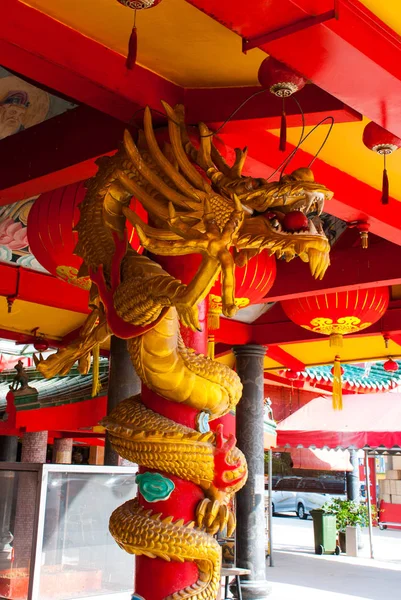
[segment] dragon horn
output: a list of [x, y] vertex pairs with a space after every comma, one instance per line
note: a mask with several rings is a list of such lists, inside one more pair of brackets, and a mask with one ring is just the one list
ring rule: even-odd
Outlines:
[[[124, 135], [124, 146], [127, 153], [134, 166], [147, 181], [154, 188], [167, 199], [184, 208], [195, 208], [199, 205], [196, 203], [191, 203], [187, 197], [177, 192], [160, 178], [149, 166], [143, 159], [136, 146], [128, 130], [125, 130]], [[169, 168], [173, 171], [175, 170], [169, 162]], [[170, 177], [174, 180], [174, 172]], [[161, 156], [166, 160], [164, 156], [160, 151]], [[157, 202], [158, 206], [161, 203]]]
[[210, 191], [210, 187], [201, 175], [189, 160], [187, 155], [183, 147], [181, 135], [181, 127], [178, 121], [179, 117], [175, 113], [175, 112], [166, 102], [162, 101], [162, 104], [168, 117], [168, 126], [170, 139], [174, 154], [181, 170], [189, 180], [197, 189], [208, 192]]
[[[160, 148], [155, 136], [153, 128], [151, 111], [148, 106], [145, 108], [144, 119], [144, 130], [149, 151], [152, 157], [164, 172], [174, 183], [181, 192], [199, 203], [199, 193], [179, 172], [163, 153]], [[188, 203], [188, 208], [192, 208], [192, 205]]]

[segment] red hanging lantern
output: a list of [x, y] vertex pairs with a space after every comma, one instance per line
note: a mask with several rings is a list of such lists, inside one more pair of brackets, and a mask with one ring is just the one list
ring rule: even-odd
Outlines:
[[401, 139], [387, 131], [382, 127], [373, 122], [369, 122], [366, 126], [363, 133], [363, 142], [366, 147], [382, 156], [384, 160], [382, 186], [382, 204], [388, 204], [389, 198], [389, 183], [386, 165], [386, 157], [394, 152], [401, 147]]
[[[335, 375], [335, 370], [334, 365], [331, 370], [331, 374], [334, 375]], [[340, 374], [342, 375], [344, 374], [344, 370], [343, 367], [340, 367]]]
[[386, 372], [394, 372], [398, 371], [399, 367], [397, 362], [390, 358], [385, 362], [384, 361], [383, 367]]
[[295, 323], [307, 329], [321, 334], [330, 336], [330, 345], [335, 346], [342, 346], [342, 336], [349, 333], [356, 333], [368, 327], [379, 320], [387, 309], [389, 301], [389, 291], [387, 286], [368, 289], [336, 292], [287, 300], [280, 302], [287, 316]]
[[259, 81], [262, 87], [269, 89], [272, 94], [282, 99], [283, 103], [281, 121], [279, 150], [284, 152], [286, 149], [286, 122], [285, 99], [303, 88], [308, 81], [303, 76], [287, 67], [287, 66], [270, 56], [263, 60], [260, 66], [258, 76]]
[[136, 16], [136, 10], [142, 10], [152, 8], [158, 5], [162, 0], [116, 0], [121, 4], [126, 7], [130, 8], [134, 10], [134, 24], [129, 41], [128, 48], [128, 53], [126, 63], [126, 67], [131, 70], [133, 69], [136, 63], [137, 51], [137, 39]]
[[285, 376], [288, 380], [293, 381], [297, 380], [299, 376], [298, 372], [295, 371], [291, 369], [289, 369], [285, 371]]
[[[79, 219], [79, 213], [78, 206], [85, 197], [86, 189], [83, 182], [78, 182], [43, 194], [36, 199], [29, 213], [27, 225], [27, 232], [30, 251], [44, 268], [61, 279], [84, 289], [89, 289], [91, 284], [89, 276], [78, 277], [78, 272], [83, 260], [74, 254], [74, 250], [77, 243], [77, 233], [73, 230]], [[127, 223], [128, 238], [132, 247], [139, 252], [143, 251], [136, 233], [131, 224]], [[146, 213], [139, 203], [134, 198], [129, 207], [138, 212], [143, 220], [147, 220]]]
[[[284, 311], [289, 318], [295, 323], [306, 329], [325, 335], [330, 335], [330, 346], [342, 346], [342, 336], [347, 334], [361, 331], [379, 320], [387, 309], [389, 301], [389, 291], [387, 286], [362, 290], [346, 291], [286, 300], [281, 302]], [[333, 377], [333, 409], [342, 410], [342, 382], [341, 377], [343, 373], [339, 355], [336, 354], [332, 371]]]
[[46, 340], [39, 340], [33, 344], [36, 351], [40, 352], [44, 352], [48, 350], [49, 346], [49, 345], [46, 341]]
[[[246, 265], [242, 267], [235, 266], [235, 303], [238, 308], [243, 308], [252, 304], [256, 304], [262, 300], [271, 288], [274, 282], [276, 274], [276, 263], [274, 255], [271, 257], [267, 251], [262, 251], [261, 253], [250, 259]], [[210, 291], [209, 298], [208, 323], [210, 329], [219, 329], [219, 319], [222, 312], [221, 283], [220, 276]]]

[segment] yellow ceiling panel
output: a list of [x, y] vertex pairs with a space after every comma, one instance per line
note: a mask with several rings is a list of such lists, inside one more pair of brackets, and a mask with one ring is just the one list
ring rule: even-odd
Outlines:
[[[344, 335], [342, 348], [336, 348], [330, 347], [328, 338], [323, 338], [312, 342], [304, 343], [282, 344], [281, 348], [295, 358], [301, 361], [307, 366], [312, 366], [332, 363], [336, 354], [340, 355], [341, 359], [348, 362], [362, 362], [372, 360], [385, 360], [390, 356], [401, 357], [401, 347], [391, 341], [389, 343], [389, 348], [386, 350], [382, 336], [377, 336], [368, 336], [361, 338], [348, 338]], [[271, 371], [286, 369], [286, 367], [266, 356], [264, 362], [264, 369]], [[228, 352], [216, 358], [218, 362], [225, 364], [233, 368], [235, 363], [233, 352]]]
[[22, 301], [17, 299], [13, 304], [11, 313], [7, 313], [7, 304], [4, 298], [0, 301], [0, 328], [8, 330], [31, 334], [32, 328], [39, 327], [39, 332], [53, 339], [60, 339], [83, 324], [86, 315], [67, 310], [63, 310], [33, 303]]
[[[80, 313], [46, 306], [29, 302], [18, 300], [14, 301], [11, 314], [7, 312], [7, 304], [4, 298], [0, 300], [0, 329], [4, 329], [13, 332], [23, 333], [29, 335], [35, 327], [39, 327], [39, 333], [53, 340], [60, 340], [71, 332], [82, 326], [88, 315]], [[105, 350], [109, 350], [110, 345], [109, 339], [100, 347]]]
[[215, 357], [217, 362], [218, 362], [225, 365], [231, 367], [229, 368], [234, 368], [235, 362], [235, 357], [232, 351], [230, 351]]
[[[246, 55], [242, 54], [240, 37], [229, 30], [183, 0], [167, 0], [153, 8], [137, 12], [138, 48], [138, 63], [172, 81], [185, 87], [209, 87], [247, 85], [257, 84], [257, 71], [266, 54], [256, 49]], [[134, 18], [134, 12], [113, 0], [26, 0], [25, 3], [49, 15], [125, 56]]]
[[379, 0], [360, 0], [363, 5], [373, 13], [388, 26], [401, 36], [401, 19], [400, 0], [387, 0], [383, 1]]
[[[328, 338], [323, 338], [314, 342], [289, 344], [282, 345], [283, 349], [294, 357], [300, 360], [307, 366], [319, 365], [332, 363], [337, 354], [345, 361], [362, 362], [372, 360], [385, 360], [390, 356], [401, 357], [401, 347], [391, 341], [387, 350], [381, 335], [371, 336], [353, 338], [348, 338], [344, 336], [342, 348], [330, 347]], [[265, 368], [271, 368], [267, 366], [267, 359], [265, 359]]]

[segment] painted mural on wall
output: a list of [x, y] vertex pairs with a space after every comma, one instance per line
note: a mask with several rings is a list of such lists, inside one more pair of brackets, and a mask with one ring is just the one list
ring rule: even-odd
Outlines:
[[75, 107], [75, 105], [38, 88], [11, 74], [0, 66], [0, 139], [19, 132], [64, 112]]
[[[75, 107], [75, 105], [38, 88], [24, 81], [0, 67], [0, 140], [24, 130]], [[30, 252], [27, 235], [27, 220], [30, 209], [36, 197], [34, 197], [0, 208], [0, 261], [16, 263], [25, 267], [42, 271], [46, 271], [39, 263]]]
[[27, 221], [29, 212], [36, 198], [34, 197], [9, 205], [0, 208], [0, 261], [16, 263], [25, 267], [44, 272], [46, 271], [30, 252], [27, 235]]

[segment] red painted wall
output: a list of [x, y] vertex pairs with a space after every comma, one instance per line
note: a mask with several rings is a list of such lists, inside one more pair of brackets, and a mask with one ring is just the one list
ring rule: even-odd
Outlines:
[[265, 397], [270, 399], [272, 403], [273, 414], [276, 421], [279, 422], [292, 414], [301, 408], [310, 401], [320, 396], [321, 393], [302, 390], [294, 387], [293, 389], [280, 386], [265, 385]]

